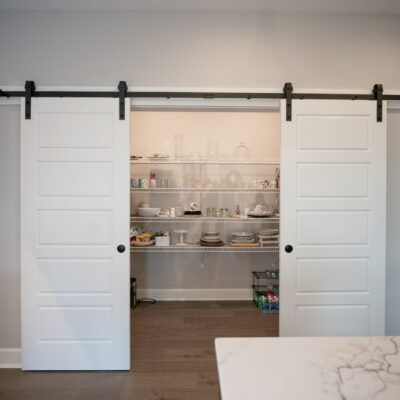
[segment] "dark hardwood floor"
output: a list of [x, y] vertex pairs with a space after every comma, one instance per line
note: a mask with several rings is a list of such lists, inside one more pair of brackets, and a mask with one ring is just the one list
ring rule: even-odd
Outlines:
[[251, 301], [228, 301], [206, 302], [160, 302], [154, 305], [140, 304], [136, 310], [132, 312], [131, 372], [24, 372], [14, 369], [0, 369], [0, 400], [29, 400], [126, 400], [219, 400], [218, 380], [214, 346], [214, 339], [218, 337], [278, 336], [278, 315], [270, 315], [259, 312]]

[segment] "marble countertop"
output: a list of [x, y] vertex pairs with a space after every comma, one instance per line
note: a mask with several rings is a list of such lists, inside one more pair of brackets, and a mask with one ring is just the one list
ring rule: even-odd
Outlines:
[[394, 337], [318, 337], [296, 338], [219, 338], [215, 340], [221, 396], [222, 400], [349, 400], [400, 400], [400, 336]]

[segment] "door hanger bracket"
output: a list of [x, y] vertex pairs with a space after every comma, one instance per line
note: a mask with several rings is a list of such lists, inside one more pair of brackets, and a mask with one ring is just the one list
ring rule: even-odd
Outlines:
[[375, 84], [373, 88], [373, 92], [375, 100], [377, 101], [377, 122], [382, 122], [383, 108], [382, 100], [383, 94], [383, 85], [381, 84]]
[[31, 99], [34, 93], [35, 89], [35, 85], [34, 81], [26, 81], [25, 86], [25, 119], [29, 120], [30, 118], [31, 120]]
[[286, 121], [292, 121], [292, 99], [293, 87], [291, 83], [290, 82], [286, 82], [283, 89], [284, 96], [286, 100]]
[[126, 82], [124, 81], [120, 81], [118, 86], [119, 94], [119, 119], [121, 120], [125, 120], [125, 100], [128, 88]]

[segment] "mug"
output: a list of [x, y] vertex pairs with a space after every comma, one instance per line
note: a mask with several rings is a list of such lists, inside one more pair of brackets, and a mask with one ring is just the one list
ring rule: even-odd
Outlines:
[[145, 189], [149, 189], [149, 179], [141, 179], [141, 188]]
[[197, 211], [199, 208], [196, 202], [190, 202], [189, 205], [190, 210], [193, 211]]

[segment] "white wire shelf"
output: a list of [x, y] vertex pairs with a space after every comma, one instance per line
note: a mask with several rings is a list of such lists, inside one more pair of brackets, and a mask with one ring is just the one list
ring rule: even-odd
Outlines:
[[184, 246], [173, 245], [167, 246], [155, 246], [155, 245], [139, 247], [140, 246], [131, 246], [131, 252], [134, 253], [201, 253], [275, 253], [279, 252], [279, 247], [274, 246], [246, 247], [232, 247], [228, 245], [223, 246], [219, 247], [209, 247], [190, 244]]
[[231, 165], [235, 164], [248, 165], [280, 165], [280, 160], [268, 158], [250, 158], [246, 159], [236, 158], [217, 158], [219, 159], [201, 158], [194, 159], [186, 158], [163, 158], [157, 159], [144, 157], [144, 158], [133, 160], [131, 160], [131, 164], [172, 164], [222, 164]]
[[131, 188], [131, 192], [138, 193], [279, 193], [279, 189], [275, 188], [273, 189], [269, 188], [265, 189], [247, 188], [145, 188]]
[[266, 224], [274, 224], [279, 223], [280, 219], [279, 217], [262, 218], [240, 217], [242, 218], [224, 217], [190, 216], [176, 217], [173, 218], [169, 217], [141, 217], [131, 216], [131, 222], [135, 222], [140, 223], [140, 222], [173, 223], [198, 222], [227, 223], [243, 223]]

